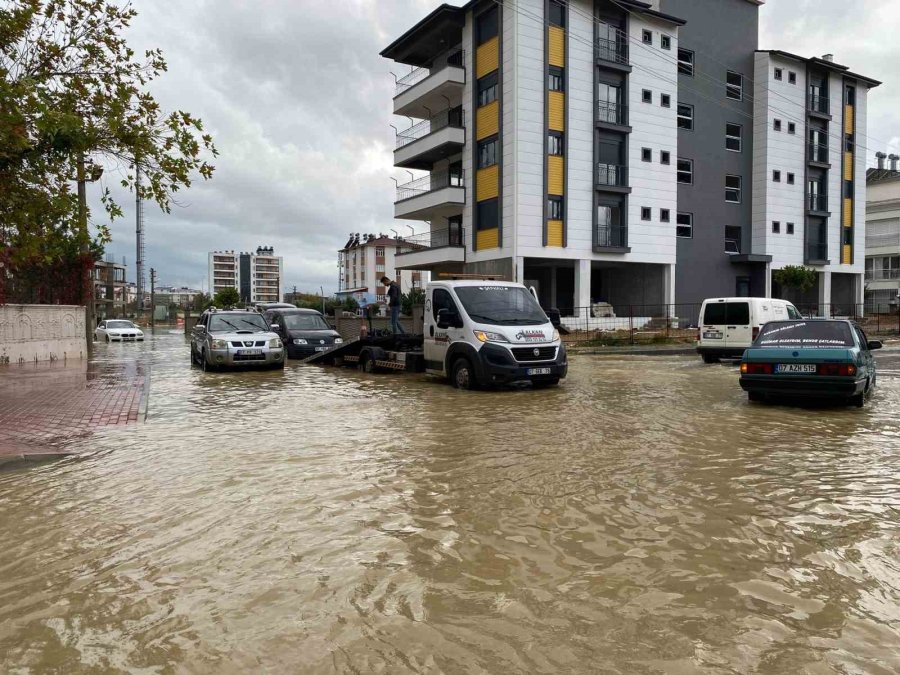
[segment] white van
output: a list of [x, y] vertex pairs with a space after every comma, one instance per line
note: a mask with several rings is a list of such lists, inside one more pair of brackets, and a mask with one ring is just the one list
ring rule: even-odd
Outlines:
[[803, 318], [793, 304], [784, 300], [765, 298], [711, 298], [703, 302], [698, 323], [698, 334], [697, 351], [706, 363], [716, 363], [721, 358], [739, 358], [756, 338], [761, 327], [769, 321]]
[[557, 330], [530, 292], [520, 283], [474, 280], [432, 281], [426, 287], [424, 333], [424, 364], [426, 373], [449, 378], [453, 385], [462, 389], [527, 381], [536, 386], [556, 385], [567, 373], [567, 355]]

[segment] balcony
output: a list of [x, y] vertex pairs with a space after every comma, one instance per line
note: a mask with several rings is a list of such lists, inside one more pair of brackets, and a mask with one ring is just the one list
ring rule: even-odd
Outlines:
[[429, 119], [423, 121], [397, 134], [394, 155], [394, 165], [403, 168], [427, 170], [436, 162], [459, 152], [465, 143], [464, 113], [461, 108], [447, 110]]
[[625, 193], [630, 193], [631, 189], [628, 185], [628, 166], [602, 163], [601, 163], [597, 165], [597, 176], [596, 181], [597, 189], [610, 192]]
[[465, 240], [463, 228], [459, 225], [452, 225], [414, 236], [403, 238], [403, 242], [400, 246], [400, 251], [395, 257], [395, 266], [399, 269], [410, 269], [429, 270], [441, 265], [455, 264], [460, 265], [466, 261]]
[[827, 144], [808, 142], [808, 160], [810, 164], [824, 168], [830, 168], [828, 146]]
[[874, 268], [865, 271], [865, 281], [877, 282], [884, 281], [895, 281], [900, 280], [900, 269], [893, 268]]
[[623, 131], [632, 131], [628, 124], [628, 110], [626, 105], [612, 102], [600, 101], [597, 106], [597, 126], [610, 128]]
[[460, 214], [465, 201], [464, 176], [462, 172], [441, 171], [433, 173], [397, 187], [394, 218], [432, 221], [437, 218], [445, 218]]
[[431, 111], [461, 104], [462, 94], [465, 83], [464, 54], [463, 50], [456, 50], [435, 61], [431, 68], [418, 68], [398, 80], [394, 100], [394, 114], [424, 119], [431, 117]]
[[817, 215], [824, 217], [830, 216], [830, 212], [828, 210], [828, 199], [827, 194], [807, 193], [806, 196], [806, 207], [808, 214]]
[[830, 109], [830, 102], [827, 96], [816, 94], [809, 94], [807, 104], [808, 112], [816, 116], [821, 116], [831, 120]]
[[828, 255], [828, 248], [826, 242], [806, 242], [805, 249], [805, 264], [810, 265], [825, 265], [829, 264]]
[[630, 71], [628, 48], [628, 36], [623, 32], [609, 25], [600, 23], [600, 30], [602, 37], [597, 38], [596, 47], [596, 57], [599, 64], [619, 70]]
[[628, 252], [628, 245], [627, 226], [617, 225], [604, 225], [600, 224], [597, 228], [595, 235], [594, 252]]

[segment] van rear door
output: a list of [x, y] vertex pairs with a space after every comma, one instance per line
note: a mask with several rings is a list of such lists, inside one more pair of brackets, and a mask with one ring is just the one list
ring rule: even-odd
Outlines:
[[726, 317], [725, 344], [726, 348], [747, 348], [753, 343], [753, 335], [751, 319], [751, 309], [749, 301], [731, 301], [726, 303]]

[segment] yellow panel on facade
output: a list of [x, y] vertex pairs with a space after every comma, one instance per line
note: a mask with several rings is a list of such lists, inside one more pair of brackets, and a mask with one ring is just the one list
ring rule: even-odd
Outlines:
[[476, 139], [479, 140], [498, 133], [499, 131], [499, 101], [495, 100], [489, 104], [478, 109], [476, 115]]
[[845, 127], [845, 133], [853, 133], [854, 127], [854, 106], [850, 105], [845, 105], [844, 119]]
[[494, 165], [483, 169], [479, 169], [476, 174], [476, 201], [483, 201], [487, 199], [495, 198], [499, 196], [499, 165]]
[[549, 98], [548, 113], [548, 125], [551, 130], [560, 131], [564, 131], [565, 119], [565, 97], [562, 92], [548, 91]]
[[841, 264], [852, 264], [852, 247], [849, 245], [842, 245], [842, 253]]
[[547, 225], [547, 246], [558, 247], [563, 247], [563, 221], [559, 220], [548, 220]]
[[844, 180], [853, 180], [853, 153], [849, 152], [844, 152], [844, 174], [843, 176]]
[[560, 156], [552, 155], [547, 159], [548, 169], [548, 193], [552, 195], [564, 195], [564, 158]]
[[476, 250], [481, 250], [499, 247], [499, 226], [491, 229], [477, 231], [476, 236]]
[[845, 227], [850, 227], [852, 223], [852, 219], [853, 199], [843, 199], [843, 218], [842, 222]]
[[565, 30], [556, 26], [549, 26], [548, 45], [549, 65], [561, 67], [565, 67]]
[[499, 67], [499, 37], [494, 37], [478, 47], [476, 51], [476, 78], [480, 78], [498, 69]]

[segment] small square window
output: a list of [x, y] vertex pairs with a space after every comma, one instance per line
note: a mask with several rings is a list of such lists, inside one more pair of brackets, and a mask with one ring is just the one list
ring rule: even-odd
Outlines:
[[780, 68], [775, 68], [774, 73], [774, 79], [778, 81], [784, 80], [783, 79], [783, 70]]
[[548, 135], [548, 154], [554, 156], [562, 156], [564, 153], [564, 137], [562, 133], [557, 131], [550, 131]]
[[549, 78], [548, 87], [550, 91], [563, 92], [565, 87], [565, 81], [563, 68], [551, 66], [548, 73]]
[[735, 152], [742, 152], [742, 125], [731, 123], [726, 123], [725, 144], [727, 150]]
[[790, 172], [786, 174], [786, 178], [787, 184], [791, 185], [795, 184], [795, 174]]
[[796, 123], [794, 122], [788, 122], [788, 134], [792, 135], [796, 134]]
[[660, 104], [662, 107], [671, 108], [671, 94], [661, 94], [660, 99]]
[[790, 71], [789, 70], [788, 77], [788, 82], [791, 84], [796, 84], [797, 80], [797, 76], [796, 72]]
[[652, 91], [647, 89], [642, 89], [642, 103], [652, 103]]
[[786, 232], [789, 236], [794, 234], [794, 223], [790, 222], [786, 223]]
[[743, 94], [743, 77], [741, 74], [731, 71], [727, 71], [726, 78], [726, 97], [735, 100], [742, 100]]
[[780, 233], [780, 222], [778, 221], [773, 221], [772, 224], [772, 232], [775, 233]]
[[641, 149], [641, 160], [644, 162], [652, 162], [652, 149], [646, 147]]
[[548, 220], [563, 220], [563, 201], [562, 197], [552, 196], [548, 198], [547, 206], [548, 204]]
[[680, 238], [692, 238], [693, 215], [690, 213], [684, 213], [680, 212], [676, 214], [676, 236]]
[[671, 37], [667, 35], [661, 35], [661, 48], [667, 50], [671, 50]]
[[660, 151], [660, 160], [661, 164], [665, 165], [669, 165], [671, 162], [671, 156], [669, 151]]
[[652, 209], [648, 207], [641, 207], [641, 220], [646, 221], [650, 221], [652, 217]]
[[653, 35], [652, 31], [644, 29], [642, 32], [642, 41], [644, 44], [653, 45]]
[[694, 52], [690, 50], [679, 48], [677, 53], [678, 69], [678, 73], [690, 76], [694, 76]]
[[684, 184], [693, 184], [693, 160], [679, 158], [677, 161], [677, 182]]
[[779, 170], [773, 170], [772, 177], [773, 181], [776, 182], [781, 182], [781, 171]]
[[670, 210], [668, 209], [661, 209], [660, 212], [660, 221], [666, 223], [670, 222]]
[[774, 119], [774, 121], [773, 126], [775, 131], [778, 132], [782, 131], [782, 121], [779, 119]]
[[691, 105], [679, 103], [677, 107], [677, 127], [680, 129], [693, 130], [694, 122], [694, 107]]
[[725, 201], [731, 203], [741, 203], [742, 197], [742, 177], [735, 175], [725, 175]]

